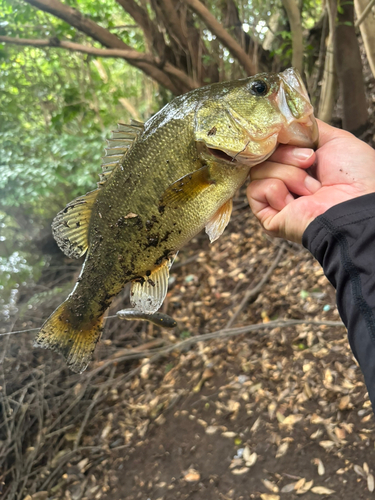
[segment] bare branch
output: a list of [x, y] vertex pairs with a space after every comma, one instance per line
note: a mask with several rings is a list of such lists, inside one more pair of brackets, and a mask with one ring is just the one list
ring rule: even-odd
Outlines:
[[[116, 48], [126, 50], [134, 50], [116, 36], [93, 21], [87, 18], [79, 11], [57, 0], [24, 0], [28, 3], [63, 20], [80, 31], [86, 34], [106, 47]], [[172, 91], [176, 95], [182, 93], [164, 72], [148, 63], [134, 59], [128, 59], [131, 64], [140, 69], [160, 84]]]
[[217, 20], [205, 6], [198, 0], [184, 0], [187, 5], [199, 16], [210, 30], [242, 65], [248, 75], [254, 75], [256, 72], [256, 68], [249, 57], [239, 44]]
[[162, 67], [165, 72], [178, 79], [184, 86], [188, 90], [198, 88], [199, 84], [189, 77], [186, 73], [167, 62], [162, 65], [159, 59], [153, 57], [152, 55], [139, 52], [131, 48], [125, 50], [119, 49], [101, 49], [72, 42], [64, 41], [60, 41], [57, 39], [30, 39], [16, 38], [4, 36], [0, 36], [0, 42], [8, 43], [25, 46], [62, 48], [71, 51], [84, 53], [99, 57], [118, 57], [126, 60], [134, 64], [136, 62], [146, 62], [149, 66], [153, 65]]
[[361, 24], [366, 18], [371, 11], [372, 8], [375, 4], [375, 0], [370, 0], [368, 4], [364, 9], [360, 15], [355, 23], [355, 27], [359, 27]]
[[86, 34], [106, 47], [123, 49], [127, 49], [131, 48], [124, 42], [118, 38], [118, 37], [85, 16], [77, 10], [57, 0], [25, 0], [25, 1], [41, 10], [49, 13], [63, 20], [80, 31]]
[[161, 56], [165, 54], [167, 47], [162, 33], [158, 29], [156, 25], [152, 22], [147, 13], [144, 9], [133, 0], [116, 0], [119, 5], [129, 14], [131, 15], [136, 22], [142, 29], [147, 40], [149, 44], [150, 48], [154, 47], [158, 54]]
[[177, 14], [172, 0], [159, 0], [161, 13], [163, 14], [164, 23], [167, 30], [170, 36], [174, 39], [185, 49], [189, 49], [189, 43], [182, 28], [181, 23]]

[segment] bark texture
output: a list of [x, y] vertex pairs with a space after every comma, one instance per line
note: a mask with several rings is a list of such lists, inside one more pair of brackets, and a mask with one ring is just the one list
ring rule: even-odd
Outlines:
[[365, 92], [361, 58], [359, 47], [354, 25], [354, 5], [350, 2], [343, 2], [338, 13], [338, 20], [334, 36], [336, 68], [343, 101], [343, 128], [358, 135], [363, 132], [368, 122], [368, 113]]
[[292, 60], [292, 65], [303, 75], [303, 37], [300, 12], [298, 2], [295, 0], [282, 0], [283, 5], [287, 13], [290, 25], [292, 38], [292, 47], [293, 51]]

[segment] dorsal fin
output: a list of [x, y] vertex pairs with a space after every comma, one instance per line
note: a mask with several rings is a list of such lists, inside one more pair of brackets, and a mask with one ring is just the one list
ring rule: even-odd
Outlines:
[[100, 175], [100, 180], [98, 184], [99, 188], [103, 186], [118, 163], [128, 151], [137, 137], [144, 130], [144, 123], [132, 120], [130, 124], [119, 123], [117, 130], [112, 132], [112, 138], [107, 141], [108, 146], [105, 150], [105, 155], [102, 159], [102, 169], [103, 171]]

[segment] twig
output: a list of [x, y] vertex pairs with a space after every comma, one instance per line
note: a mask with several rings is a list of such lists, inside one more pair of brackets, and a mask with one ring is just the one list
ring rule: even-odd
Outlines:
[[370, 12], [372, 8], [375, 4], [375, 0], [370, 0], [368, 4], [360, 16], [355, 23], [355, 26], [356, 28], [360, 26]]
[[[152, 363], [156, 361], [161, 357], [175, 350], [184, 350], [196, 343], [226, 337], [230, 337], [248, 333], [260, 330], [264, 330], [298, 325], [302, 324], [320, 326], [344, 327], [345, 325], [340, 321], [330, 321], [308, 320], [305, 319], [301, 320], [277, 320], [266, 323], [255, 324], [234, 328], [225, 328], [217, 331], [195, 336], [175, 344], [160, 348], [154, 349], [151, 351], [145, 351], [137, 353], [137, 358], [143, 358], [152, 355], [149, 359], [133, 370], [127, 373], [124, 377], [120, 377], [114, 381], [110, 380], [102, 385], [113, 385], [118, 383], [123, 384], [123, 382], [129, 379], [134, 375], [139, 372], [142, 367], [146, 364]], [[135, 354], [130, 354], [129, 358], [124, 357], [118, 358], [113, 358], [106, 361], [106, 367], [113, 363], [117, 363], [126, 359], [132, 359]], [[96, 374], [103, 367], [99, 367], [95, 371]]]
[[67, 462], [78, 452], [89, 450], [89, 451], [107, 453], [103, 448], [95, 446], [84, 446], [66, 453], [65, 455], [60, 458], [60, 463], [48, 477], [42, 485], [39, 491], [44, 491], [53, 478], [58, 475], [61, 470], [65, 464]]
[[231, 327], [238, 317], [241, 312], [249, 301], [254, 297], [257, 296], [264, 285], [268, 280], [279, 263], [286, 247], [286, 243], [282, 243], [280, 247], [277, 255], [274, 261], [260, 282], [253, 288], [247, 290], [240, 304], [237, 309], [227, 323], [226, 328]]
[[[86, 411], [85, 415], [83, 419], [75, 440], [73, 449], [76, 450], [78, 449], [81, 438], [89, 418], [92, 411], [96, 404], [104, 389], [104, 383], [103, 385], [99, 387], [98, 391], [95, 394], [92, 401]], [[115, 369], [115, 367], [113, 367], [109, 378], [109, 382], [113, 380], [114, 373]]]

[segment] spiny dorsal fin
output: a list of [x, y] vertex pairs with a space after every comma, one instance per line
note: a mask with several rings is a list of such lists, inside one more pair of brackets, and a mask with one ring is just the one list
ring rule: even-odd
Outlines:
[[105, 183], [118, 163], [128, 151], [135, 140], [144, 128], [144, 123], [133, 120], [131, 121], [130, 125], [119, 123], [117, 130], [112, 132], [112, 138], [107, 141], [108, 146], [105, 150], [105, 155], [102, 159], [102, 169], [103, 171], [100, 175], [100, 180], [97, 187], [102, 187]]
[[95, 190], [70, 202], [62, 211], [57, 214], [52, 223], [52, 228], [55, 240], [62, 251], [69, 257], [74, 258], [78, 258], [86, 253], [88, 246], [88, 232], [92, 209], [94, 203], [99, 190]]

